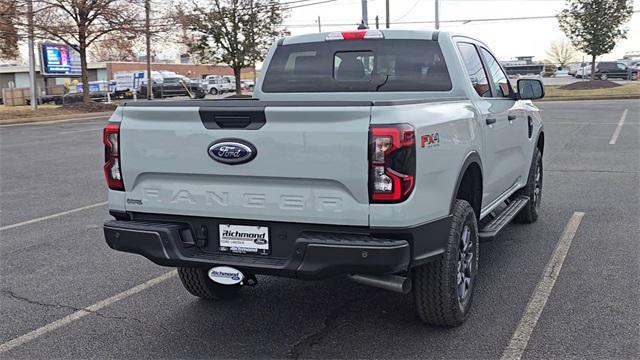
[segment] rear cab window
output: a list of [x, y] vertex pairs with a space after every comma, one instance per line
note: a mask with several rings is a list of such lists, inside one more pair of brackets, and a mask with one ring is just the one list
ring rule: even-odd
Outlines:
[[264, 93], [329, 92], [398, 92], [447, 91], [453, 89], [445, 61], [438, 42], [429, 40], [369, 40], [330, 41], [284, 45], [278, 46], [269, 64], [262, 88]]

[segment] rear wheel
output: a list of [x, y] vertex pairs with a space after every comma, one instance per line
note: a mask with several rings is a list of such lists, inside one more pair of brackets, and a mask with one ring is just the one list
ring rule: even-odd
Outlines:
[[529, 197], [529, 201], [516, 217], [515, 220], [522, 223], [532, 223], [537, 220], [539, 213], [542, 196], [543, 174], [542, 153], [536, 147], [533, 161], [531, 165], [528, 181], [526, 186], [518, 192], [518, 195], [524, 195]]
[[205, 299], [214, 300], [231, 299], [238, 296], [242, 286], [240, 285], [224, 285], [213, 282], [208, 276], [206, 268], [181, 268], [183, 267], [177, 269], [181, 281], [186, 290], [190, 292], [193, 295]]
[[602, 73], [602, 75], [601, 73], [599, 77], [601, 81], [602, 79], [603, 81], [608, 79], [608, 75], [606, 73]]
[[412, 291], [414, 296], [416, 312], [421, 320], [429, 325], [448, 326], [458, 326], [464, 322], [471, 308], [474, 284], [478, 268], [478, 227], [475, 213], [470, 204], [464, 200], [456, 200], [454, 206], [452, 220], [445, 252], [440, 259], [417, 267], [412, 270]]

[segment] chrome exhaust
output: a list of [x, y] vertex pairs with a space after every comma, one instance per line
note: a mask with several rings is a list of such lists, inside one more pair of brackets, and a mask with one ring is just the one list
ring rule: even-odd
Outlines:
[[378, 276], [372, 275], [365, 275], [355, 274], [348, 277], [355, 282], [365, 285], [379, 288], [395, 292], [406, 294], [410, 292], [412, 286], [410, 278], [396, 275], [382, 275]]

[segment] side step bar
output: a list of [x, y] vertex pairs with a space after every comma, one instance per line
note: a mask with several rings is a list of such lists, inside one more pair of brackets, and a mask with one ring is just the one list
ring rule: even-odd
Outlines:
[[498, 233], [515, 218], [515, 217], [529, 201], [529, 197], [525, 196], [520, 196], [512, 201], [498, 216], [493, 219], [481, 229], [478, 235], [481, 241], [492, 241]]

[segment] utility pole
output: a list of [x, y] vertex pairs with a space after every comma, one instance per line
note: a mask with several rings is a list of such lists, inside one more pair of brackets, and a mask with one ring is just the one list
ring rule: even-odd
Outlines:
[[376, 29], [379, 29], [379, 16], [376, 15], [375, 19], [375, 23]]
[[362, 20], [364, 25], [368, 28], [368, 13], [367, 4], [367, 0], [362, 0]]
[[151, 76], [151, 41], [150, 26], [150, 0], [145, 0], [145, 24], [146, 46], [146, 61], [147, 83], [146, 81], [147, 90], [146, 92], [148, 101], [152, 99], [153, 86], [153, 82]]
[[[253, 68], [252, 75], [252, 81], [253, 79], [254, 88], [255, 90], [256, 78], [257, 80], [256, 71], [256, 66], [255, 57], [252, 57], [252, 70]], [[253, 46], [255, 47], [255, 35], [254, 31], [255, 27], [255, 23], [252, 21], [252, 28], [251, 33]], [[253, 0], [251, 0], [250, 5], [251, 15], [251, 19], [253, 19], [255, 19], [254, 14], [254, 9]]]
[[317, 17], [318, 29], [319, 33], [323, 32], [322, 31], [321, 24], [321, 20], [320, 16]]
[[389, 0], [386, 0], [386, 28], [389, 29], [390, 27], [390, 9]]
[[438, 30], [439, 28], [439, 7], [439, 0], [435, 0], [435, 29]]
[[37, 100], [37, 87], [35, 69], [34, 37], [33, 14], [33, 0], [28, 0], [27, 18], [28, 24], [28, 63], [29, 67], [30, 91], [31, 94], [30, 99], [31, 110], [36, 112], [38, 107]]

